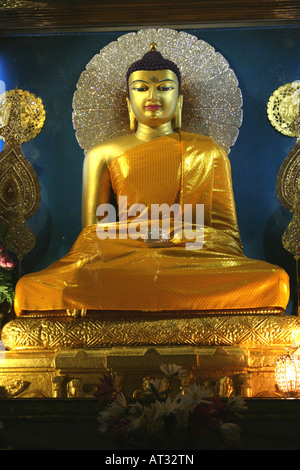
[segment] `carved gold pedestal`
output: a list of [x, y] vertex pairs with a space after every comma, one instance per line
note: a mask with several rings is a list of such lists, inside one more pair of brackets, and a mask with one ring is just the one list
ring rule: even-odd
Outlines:
[[143, 318], [139, 320], [96, 320], [87, 318], [60, 320], [38, 318], [16, 319], [5, 325], [2, 332], [2, 340], [7, 349], [0, 354], [0, 388], [2, 396], [15, 397], [92, 397], [102, 374], [110, 370], [115, 373], [118, 383], [128, 394], [134, 394], [143, 387], [143, 378], [160, 375], [159, 367], [161, 363], [174, 363], [183, 365], [191, 374], [183, 380], [205, 384], [211, 389], [211, 393], [224, 396], [232, 389], [239, 395], [247, 397], [261, 396], [265, 397], [278, 396], [274, 379], [274, 369], [277, 358], [299, 337], [300, 325], [297, 317], [279, 315], [252, 315], [210, 316], [194, 318], [151, 320]]

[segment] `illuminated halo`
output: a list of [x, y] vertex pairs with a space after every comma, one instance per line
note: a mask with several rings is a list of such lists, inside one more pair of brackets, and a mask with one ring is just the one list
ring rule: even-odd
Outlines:
[[300, 81], [294, 81], [294, 82], [285, 84], [274, 91], [269, 100], [267, 107], [268, 118], [275, 129], [284, 135], [292, 137], [298, 136], [299, 130], [294, 125], [299, 116]]
[[161, 29], [147, 29], [123, 35], [116, 41], [110, 43], [91, 59], [79, 79], [73, 99], [73, 123], [78, 143], [85, 152], [100, 142], [117, 136], [130, 134], [129, 121], [126, 103], [126, 71], [131, 64], [142, 57], [149, 49], [152, 42], [156, 43], [159, 50], [165, 58], [171, 60], [177, 64], [182, 74], [182, 92], [184, 96], [182, 126], [182, 130], [212, 137], [219, 144], [229, 153], [237, 138], [242, 121], [242, 96], [236, 76], [223, 56], [207, 43], [188, 33], [163, 28]]

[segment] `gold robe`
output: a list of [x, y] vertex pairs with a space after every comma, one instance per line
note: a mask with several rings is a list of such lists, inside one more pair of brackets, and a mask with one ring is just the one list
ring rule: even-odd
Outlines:
[[[112, 186], [118, 200], [122, 195], [127, 197], [127, 207], [119, 207], [120, 222], [111, 222], [108, 227], [116, 229], [117, 236], [100, 239], [97, 235], [97, 224], [85, 227], [67, 255], [42, 271], [23, 276], [16, 286], [15, 309], [17, 315], [36, 314], [46, 314], [65, 315], [65, 309], [86, 309], [91, 312], [118, 311], [141, 311], [208, 312], [252, 310], [267, 308], [285, 309], [289, 298], [289, 277], [283, 269], [260, 260], [249, 259], [243, 254], [236, 215], [232, 186], [230, 164], [226, 153], [208, 137], [181, 132], [137, 146], [114, 158], [110, 166], [110, 173]], [[198, 249], [187, 249], [187, 238], [172, 237], [167, 245], [153, 247], [141, 239], [123, 238], [119, 236], [120, 229], [128, 226], [127, 209], [135, 203], [142, 204], [150, 210], [152, 204], [179, 204], [184, 208], [186, 204], [192, 205], [195, 218], [197, 204], [204, 204], [204, 245]]]

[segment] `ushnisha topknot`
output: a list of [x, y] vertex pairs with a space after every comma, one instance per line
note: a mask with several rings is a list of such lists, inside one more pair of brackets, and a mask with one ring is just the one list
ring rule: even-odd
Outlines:
[[164, 58], [161, 53], [157, 49], [156, 43], [152, 43], [148, 52], [144, 54], [142, 58], [132, 64], [128, 69], [126, 76], [127, 85], [129, 77], [133, 72], [143, 70], [151, 71], [160, 70], [169, 70], [173, 71], [176, 75], [178, 80], [179, 91], [180, 93], [181, 81], [181, 74], [179, 69], [177, 65], [173, 62], [169, 60]]

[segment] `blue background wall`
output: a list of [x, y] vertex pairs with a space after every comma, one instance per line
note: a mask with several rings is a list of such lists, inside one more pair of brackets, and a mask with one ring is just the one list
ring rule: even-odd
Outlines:
[[[89, 61], [103, 47], [129, 31], [108, 32], [20, 35], [0, 37], [0, 78], [5, 84], [7, 91], [16, 87], [29, 91], [42, 99], [46, 112], [46, 121], [41, 133], [33, 140], [23, 145], [23, 153], [33, 165], [39, 177], [42, 190], [42, 199], [39, 211], [28, 221], [37, 238], [36, 248], [23, 260], [23, 273], [40, 270], [61, 257], [68, 251], [81, 229], [81, 178], [83, 153], [76, 140], [72, 124], [72, 98], [80, 75]], [[266, 108], [269, 98], [278, 87], [300, 78], [300, 26], [282, 26], [280, 27], [212, 28], [186, 31], [206, 41], [225, 57], [238, 78], [244, 101], [244, 119], [237, 142], [230, 154], [234, 189], [239, 223], [245, 254], [252, 258], [262, 259], [283, 266], [291, 276], [292, 296], [294, 300], [295, 268], [293, 257], [282, 248], [281, 237], [292, 216], [280, 204], [276, 194], [276, 180], [278, 171], [282, 163], [295, 144], [295, 139], [283, 136], [272, 127], [267, 117]], [[295, 312], [296, 302], [290, 302], [288, 313]]]

